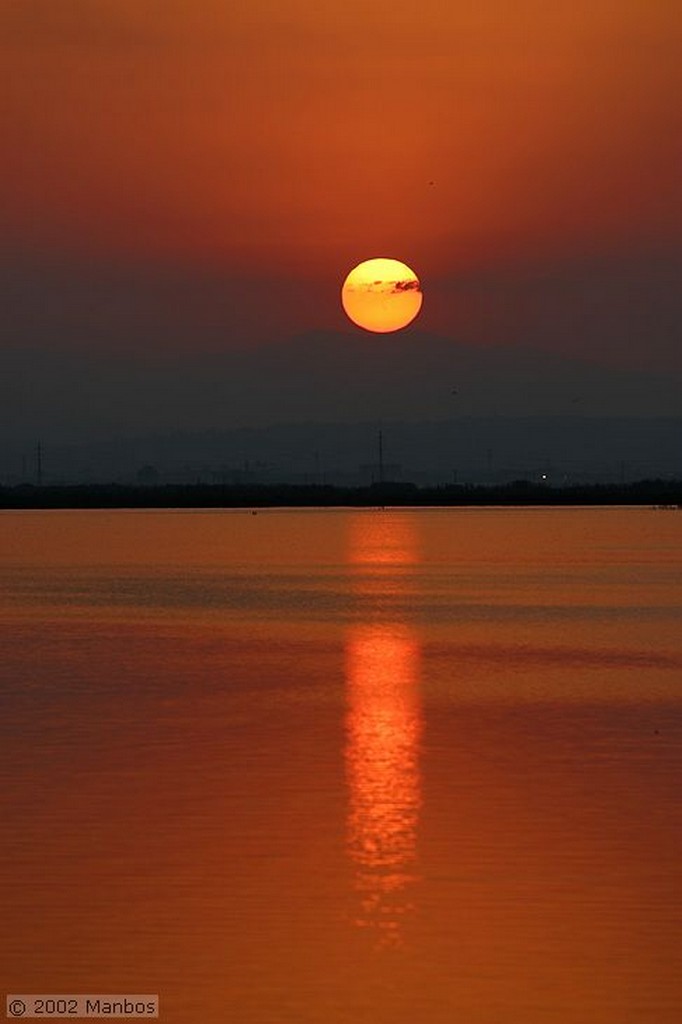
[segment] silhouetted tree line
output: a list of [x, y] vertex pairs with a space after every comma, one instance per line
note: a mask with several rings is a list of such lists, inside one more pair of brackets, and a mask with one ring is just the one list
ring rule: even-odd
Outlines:
[[454, 484], [435, 487], [420, 487], [407, 483], [378, 483], [365, 487], [349, 488], [326, 485], [184, 485], [136, 486], [115, 484], [93, 485], [34, 486], [25, 484], [12, 487], [0, 487], [0, 509], [171, 508], [242, 508], [297, 507], [455, 506], [622, 505], [655, 505], [667, 508], [682, 507], [682, 480], [661, 480], [655, 479], [623, 484], [596, 484], [553, 487], [524, 480], [498, 486]]

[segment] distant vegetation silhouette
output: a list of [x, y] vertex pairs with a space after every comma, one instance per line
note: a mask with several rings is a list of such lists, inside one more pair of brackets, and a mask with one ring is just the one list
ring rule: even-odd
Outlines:
[[328, 485], [250, 485], [246, 486], [197, 484], [191, 485], [134, 486], [117, 484], [101, 485], [35, 486], [26, 484], [12, 487], [0, 487], [0, 508], [12, 509], [163, 508], [371, 507], [384, 506], [490, 506], [651, 505], [666, 509], [682, 509], [682, 480], [653, 479], [619, 485], [597, 484], [555, 487], [521, 479], [505, 485], [481, 485], [453, 484], [437, 487], [419, 487], [414, 484], [386, 482], [363, 487], [347, 488]]

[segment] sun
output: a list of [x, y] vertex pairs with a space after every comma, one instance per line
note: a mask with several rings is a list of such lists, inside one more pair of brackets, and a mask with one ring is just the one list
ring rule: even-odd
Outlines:
[[396, 259], [381, 257], [364, 261], [355, 267], [347, 276], [341, 289], [341, 299], [344, 310], [351, 321], [360, 327], [375, 333], [389, 333], [403, 328], [413, 321], [421, 309], [423, 298], [419, 279], [411, 268]]

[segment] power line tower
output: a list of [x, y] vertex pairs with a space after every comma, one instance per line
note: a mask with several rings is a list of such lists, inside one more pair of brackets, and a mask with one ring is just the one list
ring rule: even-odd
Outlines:
[[38, 442], [36, 446], [36, 483], [38, 487], [42, 486], [43, 480], [43, 451], [41, 442]]

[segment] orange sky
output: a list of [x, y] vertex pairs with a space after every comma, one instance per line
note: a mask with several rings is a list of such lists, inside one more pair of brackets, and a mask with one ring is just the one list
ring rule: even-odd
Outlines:
[[97, 252], [133, 253], [276, 273], [282, 261], [314, 276], [372, 254], [395, 254], [434, 274], [446, 264], [460, 268], [513, 256], [515, 260], [629, 244], [666, 245], [680, 223], [681, 205], [675, 198], [680, 171], [678, 99], [682, 92], [682, 14], [678, 0], [575, 0], [560, 5], [534, 0], [379, 5], [331, 0], [147, 0], [4, 0], [0, 12], [3, 69], [11, 87], [2, 91], [4, 221], [14, 239], [44, 239]]
[[[396, 0], [391, 4], [326, 0], [0, 0], [0, 53], [6, 86], [0, 93], [0, 293], [4, 298], [0, 378], [14, 381], [1, 405], [5, 433], [22, 452], [35, 432], [64, 437], [312, 421], [361, 420], [370, 414], [408, 418], [462, 415], [675, 415], [679, 410], [682, 248], [681, 0]], [[360, 261], [379, 256], [397, 257], [414, 269], [425, 297], [416, 322], [395, 334], [364, 336], [344, 315], [339, 296], [344, 278]]]

